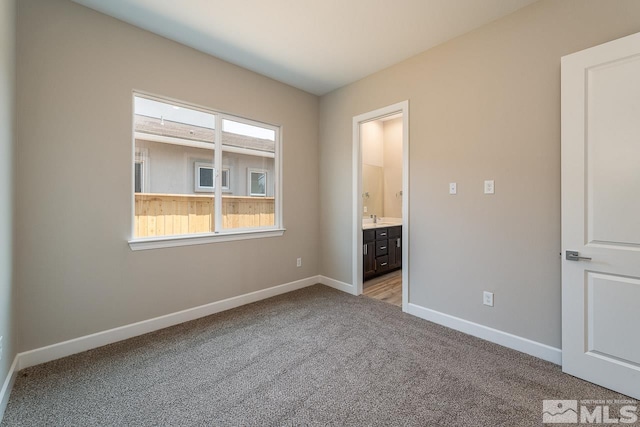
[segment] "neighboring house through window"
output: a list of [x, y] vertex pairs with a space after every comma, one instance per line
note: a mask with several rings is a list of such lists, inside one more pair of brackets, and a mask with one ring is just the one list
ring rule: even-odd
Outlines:
[[133, 180], [134, 208], [132, 249], [139, 239], [159, 239], [178, 236], [188, 238], [228, 236], [240, 231], [246, 239], [247, 232], [265, 233], [270, 230], [282, 232], [280, 193], [280, 131], [279, 127], [206, 109], [142, 94], [134, 94], [134, 139]]

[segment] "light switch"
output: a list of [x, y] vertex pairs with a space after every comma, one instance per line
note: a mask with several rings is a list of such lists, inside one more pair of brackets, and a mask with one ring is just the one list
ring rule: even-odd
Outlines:
[[457, 183], [449, 183], [449, 194], [453, 195], [457, 194]]
[[364, 213], [367, 213], [368, 211], [368, 210], [367, 206], [364, 206]]
[[494, 180], [485, 180], [484, 183], [484, 194], [493, 194], [495, 193], [495, 189]]

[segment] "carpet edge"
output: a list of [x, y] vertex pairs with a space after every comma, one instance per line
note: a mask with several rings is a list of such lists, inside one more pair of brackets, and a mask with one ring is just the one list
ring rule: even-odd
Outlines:
[[16, 371], [103, 346], [193, 320], [235, 308], [320, 283], [320, 276], [316, 275], [291, 282], [217, 301], [149, 319], [99, 332], [16, 354], [17, 367]]
[[544, 360], [558, 365], [562, 365], [562, 350], [548, 345], [483, 325], [417, 305], [409, 302], [407, 313], [432, 322], [494, 343]]

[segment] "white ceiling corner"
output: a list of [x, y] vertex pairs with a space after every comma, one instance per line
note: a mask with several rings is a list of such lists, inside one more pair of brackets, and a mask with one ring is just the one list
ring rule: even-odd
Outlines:
[[78, 3], [162, 36], [314, 94], [321, 95], [353, 82], [531, 4], [537, 0], [180, 0], [72, 0]]

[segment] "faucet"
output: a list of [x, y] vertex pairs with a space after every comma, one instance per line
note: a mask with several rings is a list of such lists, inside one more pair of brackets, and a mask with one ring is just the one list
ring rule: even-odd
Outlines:
[[377, 215], [373, 214], [372, 213], [371, 218], [373, 218], [373, 223], [376, 224], [377, 222]]

